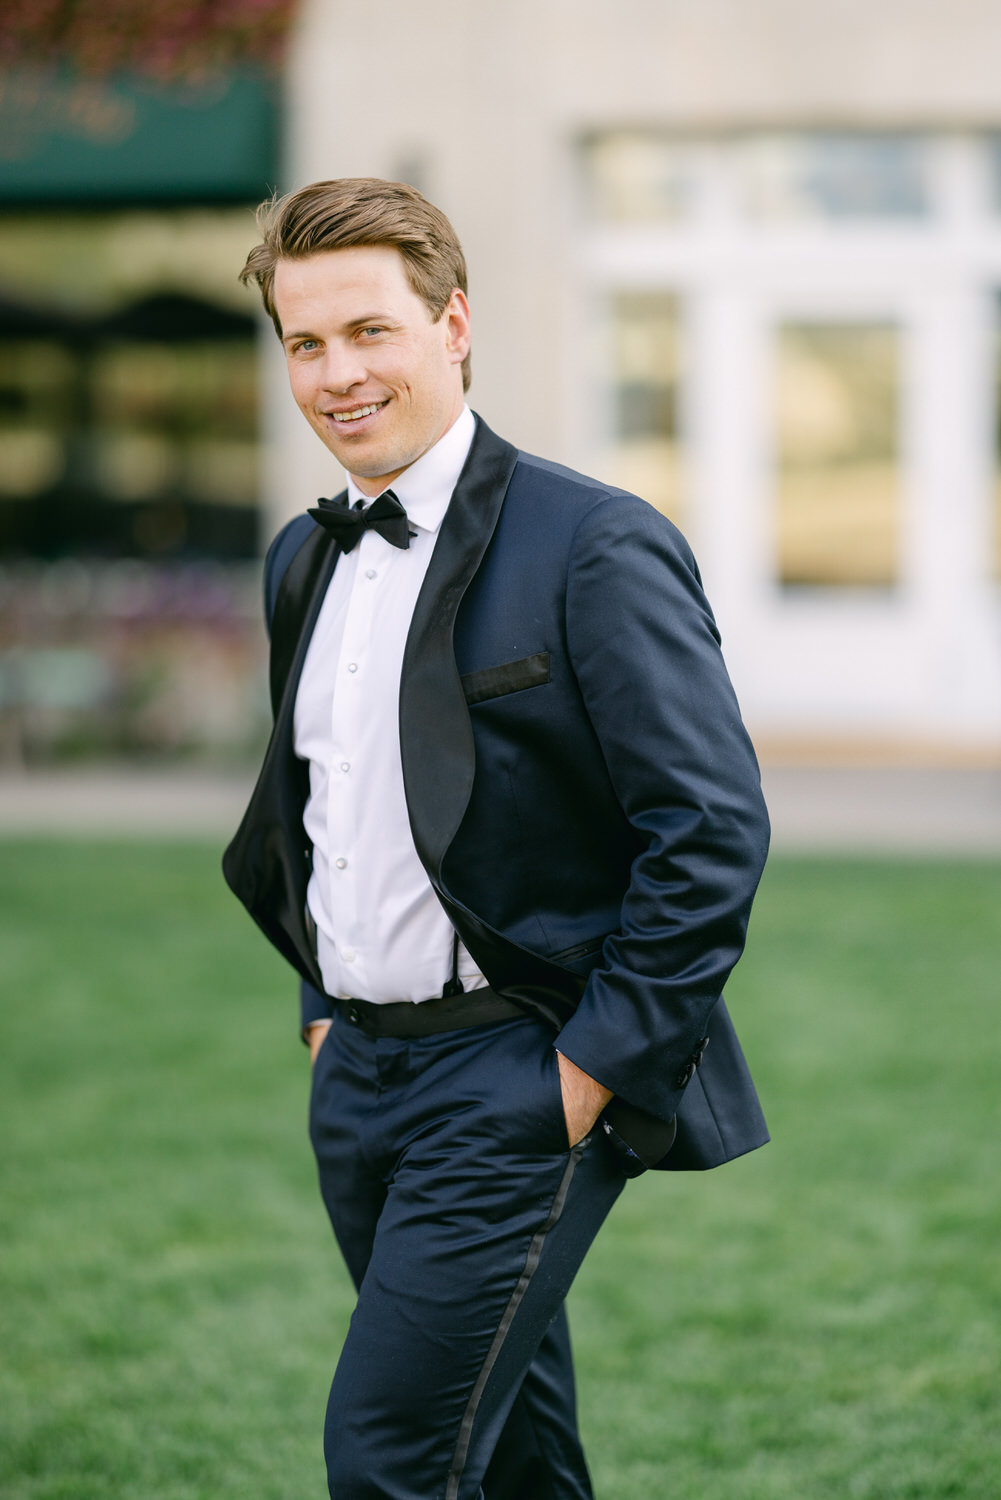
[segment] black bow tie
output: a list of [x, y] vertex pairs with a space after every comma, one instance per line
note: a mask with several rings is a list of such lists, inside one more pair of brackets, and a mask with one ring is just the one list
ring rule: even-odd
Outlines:
[[344, 552], [351, 552], [366, 529], [374, 529], [389, 543], [401, 549], [408, 549], [411, 535], [405, 510], [391, 490], [387, 490], [365, 509], [353, 508], [342, 502], [319, 498], [316, 507], [308, 509], [308, 514], [334, 535]]

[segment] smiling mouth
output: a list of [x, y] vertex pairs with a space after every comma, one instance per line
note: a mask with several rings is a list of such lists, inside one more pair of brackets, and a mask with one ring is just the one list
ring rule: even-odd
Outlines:
[[389, 397], [383, 402], [361, 406], [348, 412], [332, 412], [326, 414], [339, 424], [347, 424], [358, 421], [382, 409], [388, 402]]

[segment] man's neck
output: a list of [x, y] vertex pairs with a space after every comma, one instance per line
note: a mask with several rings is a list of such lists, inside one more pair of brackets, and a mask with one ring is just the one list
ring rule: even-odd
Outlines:
[[400, 477], [432, 451], [447, 435], [467, 407], [463, 398], [451, 416], [447, 424], [429, 446], [408, 465], [401, 469], [383, 476], [358, 476], [348, 471], [349, 479], [365, 499], [374, 499], [395, 483]]
[[[464, 405], [457, 418], [431, 447], [410, 465], [396, 474], [392, 482], [394, 492], [416, 524], [435, 530], [440, 523], [469, 452], [475, 430], [475, 420], [469, 408]], [[361, 490], [354, 476], [348, 475], [348, 499], [350, 504], [362, 503], [366, 507], [375, 496]], [[383, 493], [388, 484], [384, 476], [376, 493]]]

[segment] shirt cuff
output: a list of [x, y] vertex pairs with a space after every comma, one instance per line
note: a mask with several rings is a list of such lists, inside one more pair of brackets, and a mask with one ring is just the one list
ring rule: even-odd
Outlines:
[[303, 979], [300, 983], [300, 1028], [304, 1041], [307, 1027], [314, 1021], [331, 1021], [333, 1003], [330, 997], [323, 994]]

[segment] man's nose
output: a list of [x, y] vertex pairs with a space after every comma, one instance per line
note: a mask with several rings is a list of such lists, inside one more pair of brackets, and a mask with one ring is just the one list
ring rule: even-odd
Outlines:
[[359, 351], [352, 346], [328, 345], [324, 357], [322, 376], [324, 388], [334, 393], [345, 393], [355, 386], [364, 382], [368, 373]]

